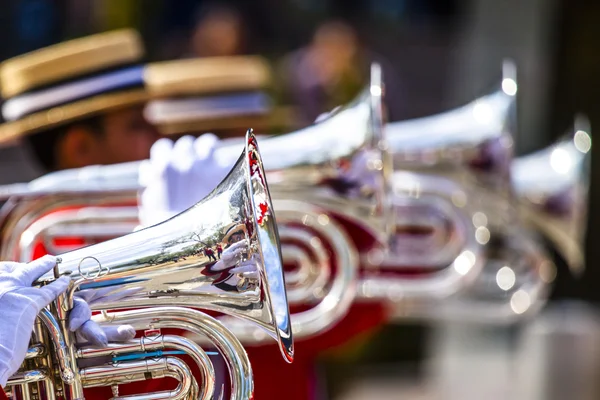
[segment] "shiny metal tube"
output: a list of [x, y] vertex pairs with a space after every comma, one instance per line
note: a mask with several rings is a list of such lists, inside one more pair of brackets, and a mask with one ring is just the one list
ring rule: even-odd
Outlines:
[[161, 335], [156, 337], [144, 337], [132, 340], [127, 343], [110, 344], [105, 348], [80, 348], [77, 352], [77, 357], [82, 359], [116, 355], [132, 352], [140, 352], [170, 348], [184, 351], [188, 355], [195, 361], [201, 373], [202, 385], [202, 395], [196, 398], [204, 400], [208, 400], [213, 398], [215, 387], [215, 372], [210, 359], [203, 349], [195, 343], [185, 338], [172, 335]]
[[[482, 232], [489, 233], [488, 222], [483, 218], [476, 218], [477, 211], [464, 188], [451, 180], [444, 178], [407, 172], [396, 172], [393, 177], [395, 201], [399, 207], [395, 211], [407, 213], [406, 217], [397, 216], [398, 228], [405, 224], [410, 227], [420, 223], [417, 213], [422, 211], [412, 206], [428, 205], [423, 211], [430, 216], [435, 212], [442, 217], [438, 220], [434, 220], [435, 224], [447, 224], [451, 233], [450, 238], [435, 246], [419, 235], [409, 246], [396, 248], [391, 245], [388, 252], [376, 253], [377, 248], [362, 261], [368, 267], [359, 281], [357, 297], [364, 301], [389, 301], [396, 303], [428, 301], [432, 299], [442, 300], [460, 291], [474, 282], [485, 264], [485, 250], [487, 242], [479, 237]], [[406, 269], [420, 268], [424, 274], [407, 278], [401, 274]], [[388, 273], [379, 274], [381, 268], [385, 268]], [[367, 274], [371, 270], [375, 272]]]
[[186, 400], [192, 398], [191, 395], [194, 391], [194, 386], [191, 372], [185, 363], [178, 359], [172, 357], [168, 357], [158, 360], [150, 360], [127, 362], [96, 367], [89, 367], [81, 370], [81, 374], [83, 383], [85, 387], [106, 386], [113, 384], [122, 384], [146, 379], [145, 374], [150, 374], [157, 377], [171, 377], [177, 379], [180, 383], [175, 390], [135, 395], [111, 397], [113, 400], [120, 399], [136, 400], [169, 399]]
[[36, 343], [34, 344], [28, 348], [25, 358], [26, 360], [43, 356], [46, 354], [46, 350], [44, 345], [40, 343]]
[[76, 373], [72, 361], [69, 356], [69, 351], [67, 342], [64, 336], [59, 322], [50, 311], [44, 308], [38, 316], [45, 326], [48, 332], [52, 342], [60, 371], [61, 379], [68, 385], [72, 385], [76, 377]]
[[415, 319], [437, 320], [481, 324], [506, 324], [515, 323], [534, 315], [546, 302], [550, 286], [556, 275], [555, 267], [548, 255], [533, 239], [517, 229], [510, 232], [510, 243], [502, 244], [504, 256], [489, 255], [489, 262], [476, 282], [464, 292], [442, 302], [432, 301], [428, 302], [399, 304], [394, 313], [394, 320], [399, 321]]
[[7, 386], [21, 385], [36, 382], [40, 382], [45, 380], [49, 378], [48, 371], [43, 370], [33, 370], [29, 371], [19, 372], [10, 377], [8, 380]]
[[407, 163], [427, 165], [444, 162], [455, 163], [462, 163], [479, 155], [480, 146], [488, 141], [493, 141], [505, 135], [504, 129], [508, 114], [516, 98], [501, 90], [486, 96], [457, 109], [427, 117], [411, 120], [388, 123], [386, 127], [386, 132], [395, 164], [400, 165]]
[[[62, 382], [58, 382], [48, 379], [42, 385], [38, 384], [40, 388], [40, 392], [43, 392], [46, 400], [55, 400], [57, 391], [62, 393]], [[49, 336], [40, 319], [38, 318], [34, 327], [34, 341], [49, 344], [50, 342]], [[53, 364], [53, 361], [51, 353], [52, 345], [44, 345], [44, 356], [36, 358], [35, 363], [40, 366], [49, 370]]]
[[232, 399], [247, 399], [252, 397], [253, 391], [252, 369], [245, 350], [237, 338], [216, 319], [196, 310], [178, 307], [159, 307], [146, 309], [112, 312], [93, 316], [93, 320], [100, 323], [127, 323], [138, 329], [146, 329], [149, 323], [156, 328], [176, 328], [183, 329], [196, 334], [206, 336], [219, 350], [227, 362], [232, 386]]

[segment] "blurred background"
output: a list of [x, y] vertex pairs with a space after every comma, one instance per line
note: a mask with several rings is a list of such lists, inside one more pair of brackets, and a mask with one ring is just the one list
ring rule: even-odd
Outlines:
[[[512, 57], [518, 67], [518, 126], [516, 138], [516, 154], [525, 154], [545, 147], [568, 130], [576, 113], [583, 112], [591, 119], [592, 133], [600, 126], [600, 102], [595, 95], [600, 89], [600, 50], [596, 41], [600, 36], [600, 3], [580, 0], [259, 0], [248, 1], [162, 0], [2, 0], [0, 14], [0, 60], [72, 38], [123, 27], [139, 29], [146, 43], [149, 61], [179, 58], [245, 54], [258, 54], [267, 58], [276, 73], [274, 97], [279, 104], [294, 108], [297, 126], [308, 125], [321, 113], [350, 100], [360, 90], [372, 59], [381, 62], [385, 76], [390, 120], [394, 121], [430, 115], [461, 105], [490, 92], [500, 82], [502, 59]], [[598, 225], [600, 218], [594, 206], [600, 195], [597, 161], [600, 146], [594, 146], [586, 270], [582, 276], [574, 279], [561, 264], [551, 303], [536, 320], [510, 327], [487, 327], [452, 324], [413, 324], [385, 327], [358, 351], [337, 353], [322, 362], [322, 372], [329, 377], [321, 390], [333, 399], [600, 399], [600, 346], [596, 304], [600, 297], [600, 253]], [[18, 148], [0, 150], [0, 183], [18, 182], [36, 177], [35, 168], [15, 170]], [[334, 61], [315, 73], [310, 61], [325, 53]], [[310, 91], [314, 83], [305, 80], [318, 79], [320, 92]]]

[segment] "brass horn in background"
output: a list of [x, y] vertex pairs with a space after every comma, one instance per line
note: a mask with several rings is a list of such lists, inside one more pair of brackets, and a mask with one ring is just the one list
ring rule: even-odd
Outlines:
[[588, 193], [590, 182], [591, 141], [589, 120], [580, 114], [575, 119], [572, 133], [564, 137], [551, 146], [537, 152], [517, 158], [513, 164], [511, 172], [512, 183], [519, 202], [520, 216], [535, 229], [548, 238], [574, 274], [581, 275], [585, 266], [585, 237], [587, 225]]

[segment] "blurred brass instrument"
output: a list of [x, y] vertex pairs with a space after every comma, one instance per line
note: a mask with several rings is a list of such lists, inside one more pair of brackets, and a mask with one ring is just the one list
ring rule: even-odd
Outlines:
[[[307, 129], [263, 140], [261, 146], [277, 211], [284, 263], [290, 269], [286, 272], [290, 305], [303, 307], [292, 315], [292, 325], [296, 338], [310, 337], [334, 326], [346, 313], [357, 293], [364, 300], [442, 299], [465, 288], [475, 279], [482, 267], [484, 246], [476, 241], [477, 228], [470, 225], [475, 209], [465, 203], [459, 207], [441, 196], [429, 196], [431, 203], [416, 198], [405, 204], [405, 198], [391, 192], [391, 161], [384, 135], [382, 101], [384, 88], [380, 67], [373, 65], [370, 84], [353, 103], [337, 109]], [[8, 188], [6, 193], [22, 192], [26, 198], [32, 193], [68, 193], [77, 195], [46, 204], [36, 203], [37, 211], [19, 202], [6, 231], [18, 238], [27, 237], [26, 241], [18, 240], [4, 247], [18, 252], [11, 256], [26, 260], [31, 259], [35, 243], [42, 242], [48, 251], [57, 253], [56, 239], [72, 236], [83, 237], [89, 244], [132, 231], [137, 223], [136, 191], [138, 187], [138, 162], [116, 166], [97, 166], [51, 174], [25, 186]], [[401, 256], [401, 252], [390, 253], [397, 231], [414, 226], [414, 221], [393, 222], [402, 212], [419, 208], [419, 216], [427, 210], [442, 217], [450, 235], [458, 233], [464, 246], [458, 254], [447, 257], [440, 253], [440, 262], [418, 278], [406, 276], [401, 264], [396, 259], [388, 270], [382, 260]], [[263, 332], [239, 320], [224, 317], [225, 325], [245, 343], [263, 342], [269, 337]], [[360, 249], [352, 229], [367, 232], [375, 244]], [[232, 160], [236, 144], [236, 142], [217, 149], [217, 158]], [[10, 201], [5, 210], [11, 210]], [[415, 259], [406, 261], [415, 265]], [[64, 210], [66, 204], [73, 209]]]
[[[283, 358], [288, 362], [293, 361], [293, 341], [276, 223], [262, 162], [254, 135], [248, 132], [244, 151], [232, 170], [219, 186], [204, 199], [186, 211], [162, 223], [110, 240], [61, 254], [54, 272], [44, 275], [35, 284], [42, 285], [68, 273], [72, 282], [69, 290], [40, 315], [23, 369], [9, 379], [8, 386], [13, 390], [14, 398], [57, 398], [84, 399], [83, 389], [101, 386], [112, 386], [114, 398], [157, 399], [203, 399], [222, 398], [223, 392], [215, 387], [215, 370], [204, 349], [184, 336], [161, 335], [160, 328], [175, 328], [201, 335], [222, 354], [229, 368], [232, 399], [248, 399], [253, 397], [252, 370], [244, 348], [236, 337], [217, 319], [198, 310], [202, 309], [229, 315], [249, 321], [277, 341]], [[76, 201], [86, 201], [85, 195], [79, 197], [67, 192], [28, 194], [11, 210], [5, 220], [2, 240], [10, 242], [3, 250], [4, 259], [32, 259], [31, 246], [35, 233], [60, 225], [62, 214], [46, 213], [59, 203], [68, 215]], [[126, 343], [110, 344], [108, 348], [76, 347], [74, 335], [67, 328], [68, 311], [72, 308], [73, 296], [92, 295], [91, 309], [103, 312], [92, 318], [102, 324], [125, 323], [145, 332], [144, 336]], [[174, 391], [118, 396], [118, 385], [126, 383], [165, 377], [176, 378], [180, 384]], [[227, 261], [212, 262], [201, 252], [202, 247], [221, 242], [233, 252]], [[188, 365], [179, 358], [169, 356], [167, 349], [183, 352], [198, 365], [202, 381], [196, 383]]]
[[[553, 264], [527, 228], [541, 228], [526, 214], [539, 209], [536, 197], [524, 192], [519, 185], [528, 172], [519, 159], [513, 161], [510, 116], [514, 109], [517, 86], [514, 64], [505, 62], [501, 89], [457, 110], [417, 120], [383, 124], [383, 96], [385, 90], [379, 66], [373, 65], [370, 84], [353, 103], [335, 110], [310, 127], [260, 141], [277, 213], [288, 295], [292, 311], [291, 322], [296, 338], [310, 337], [330, 328], [345, 315], [353, 300], [392, 302], [398, 318], [481, 318], [493, 321], [513, 320], [531, 313], [542, 305], [555, 272]], [[133, 230], [138, 223], [136, 202], [139, 162], [113, 166], [98, 166], [50, 174], [26, 185], [15, 185], [4, 188], [6, 195], [15, 199], [43, 193], [68, 193], [75, 196], [61, 198], [61, 202], [38, 204], [31, 210], [10, 200], [2, 211], [12, 216], [8, 231], [21, 239], [4, 248], [14, 248], [23, 261], [31, 259], [34, 244], [41, 242], [51, 253], [64, 248], [59, 239], [76, 236], [92, 244]], [[239, 319], [224, 316], [219, 318], [244, 343], [263, 343], [269, 335]], [[227, 140], [216, 150], [219, 159], [233, 160], [239, 140]], [[365, 245], [353, 234], [357, 229], [368, 233], [374, 244]], [[565, 178], [574, 185], [579, 176], [573, 173]], [[392, 173], [392, 164], [399, 170]]]
[[[284, 264], [293, 270], [289, 272], [288, 287], [290, 304], [308, 306], [293, 314], [292, 324], [296, 339], [311, 336], [331, 327], [345, 315], [354, 298], [358, 274], [359, 258], [357, 249], [345, 229], [333, 216], [336, 211], [359, 224], [384, 243], [387, 239], [387, 231], [392, 219], [387, 213], [389, 169], [385, 167], [385, 144], [382, 137], [382, 80], [380, 68], [374, 64], [371, 82], [355, 102], [334, 112], [327, 118], [312, 126], [296, 132], [261, 141], [261, 154], [269, 158], [266, 166], [277, 213]], [[5, 221], [6, 232], [16, 238], [32, 238], [26, 241], [19, 239], [4, 243], [5, 256], [23, 260], [32, 258], [35, 243], [43, 242], [48, 251], [56, 253], [59, 249], [53, 243], [57, 237], [74, 236], [85, 238], [87, 243], [92, 243], [132, 231], [138, 223], [136, 202], [139, 162], [114, 166], [98, 166], [50, 174], [25, 186], [6, 188], [13, 195], [3, 210], [9, 216]], [[245, 343], [265, 341], [269, 336], [251, 325], [223, 317], [231, 331]], [[230, 145], [219, 148], [217, 158], [233, 161], [239, 142], [235, 141]], [[25, 202], [19, 199], [31, 197], [35, 193], [60, 195], [60, 200]], [[344, 130], [347, 141], [339, 143], [339, 130]], [[364, 169], [367, 173], [358, 180], [353, 174]]]
[[[387, 133], [396, 168], [412, 172], [396, 172], [394, 178], [396, 192], [400, 191], [403, 198], [442, 197], [461, 209], [470, 200], [475, 212], [467, 227], [476, 229], [476, 241], [486, 244], [485, 267], [473, 285], [443, 302], [401, 305], [396, 308], [396, 318], [434, 318], [496, 322], [510, 322], [535, 313], [544, 303], [556, 273], [554, 264], [538, 237], [538, 233], [550, 239], [573, 273], [580, 273], [584, 263], [583, 245], [587, 207], [589, 151], [591, 147], [589, 127], [584, 118], [577, 118], [573, 134], [542, 151], [512, 160], [511, 112], [515, 109], [516, 82], [514, 65], [505, 62], [502, 89], [455, 110], [416, 120], [388, 124]], [[431, 243], [439, 246], [425, 254], [428, 260], [421, 260], [422, 264], [439, 263], [444, 255], [449, 259], [457, 255], [470, 242], [449, 236], [447, 241], [432, 242], [444, 224], [432, 225], [433, 213], [429, 212], [420, 217], [417, 211], [409, 217], [424, 234], [414, 237], [411, 248], [404, 248], [404, 258], [414, 261], [410, 253]], [[399, 262], [400, 257], [390, 256], [390, 262]]]
[[539, 231], [552, 242], [573, 273], [577, 275], [581, 274], [585, 266], [584, 242], [587, 226], [588, 194], [590, 182], [591, 146], [590, 125], [586, 117], [580, 115], [575, 118], [572, 132], [547, 148], [515, 160], [511, 172], [512, 184], [519, 202], [520, 216], [533, 228]]
[[[495, 227], [513, 223], [515, 218], [506, 199], [510, 197], [510, 164], [512, 160], [512, 137], [507, 120], [515, 104], [516, 80], [514, 65], [507, 60], [503, 67], [503, 88], [458, 109], [419, 119], [388, 123], [384, 129], [395, 171], [393, 176], [395, 224], [395, 234], [391, 237], [387, 250], [375, 249], [362, 259], [366, 269], [376, 271], [365, 278], [359, 294], [362, 299], [392, 301], [402, 314], [408, 309], [415, 309], [422, 299], [426, 304], [446, 298], [471, 286], [484, 266], [490, 243], [490, 234]], [[428, 296], [420, 296], [416, 293], [432, 293]]]

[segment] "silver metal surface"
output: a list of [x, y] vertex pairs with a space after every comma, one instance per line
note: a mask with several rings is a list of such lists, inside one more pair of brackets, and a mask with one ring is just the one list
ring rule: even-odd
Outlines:
[[[222, 352], [229, 364], [233, 398], [244, 399], [252, 397], [252, 373], [243, 347], [219, 322], [197, 311], [173, 306], [193, 307], [217, 311], [250, 321], [276, 339], [284, 359], [288, 362], [293, 361], [293, 343], [276, 222], [262, 164], [255, 137], [250, 132], [246, 139], [246, 149], [231, 172], [211, 194], [187, 211], [161, 224], [115, 239], [61, 254], [56, 269], [37, 280], [37, 286], [52, 281], [60, 274], [70, 274], [72, 284], [68, 292], [40, 315], [49, 332], [65, 389], [71, 399], [83, 399], [83, 383], [87, 380], [95, 385], [99, 383], [96, 378], [121, 374], [131, 368], [134, 374], [148, 372], [149, 364], [143, 361], [82, 370], [80, 377], [77, 359], [89, 355], [91, 350], [76, 350], [73, 335], [66, 326], [67, 314], [72, 307], [72, 297], [75, 292], [94, 295], [93, 309], [103, 311], [101, 318], [131, 324], [140, 329], [167, 327], [175, 327], [206, 335]], [[211, 364], [204, 367], [202, 394], [198, 397], [198, 388], [188, 370], [176, 367], [164, 361], [161, 369], [178, 376], [182, 385], [180, 394], [157, 393], [141, 395], [134, 398], [211, 398], [214, 387], [214, 371]], [[172, 338], [164, 342], [167, 347], [185, 350], [200, 366], [210, 362], [202, 349], [185, 339], [177, 340]], [[212, 261], [200, 250], [218, 243], [229, 249], [229, 256]], [[31, 256], [26, 229], [18, 240], [21, 257]], [[42, 375], [39, 371], [9, 379], [9, 385], [23, 385], [26, 378], [30, 380]], [[32, 212], [40, 203], [34, 200], [34, 204], [18, 205]], [[107, 314], [104, 310], [140, 308], [134, 311], [123, 311]], [[44, 200], [56, 201], [55, 195]], [[126, 343], [123, 353], [130, 350]], [[121, 353], [116, 345], [114, 352]]]
[[583, 272], [585, 260], [584, 247], [585, 236], [587, 228], [588, 196], [590, 181], [591, 148], [592, 144], [589, 124], [585, 118], [580, 117], [575, 120], [573, 133], [549, 147], [529, 155], [516, 159], [512, 166], [511, 175], [512, 183], [519, 201], [519, 209], [524, 220], [551, 240], [553, 244], [566, 261], [573, 273], [578, 275]]

